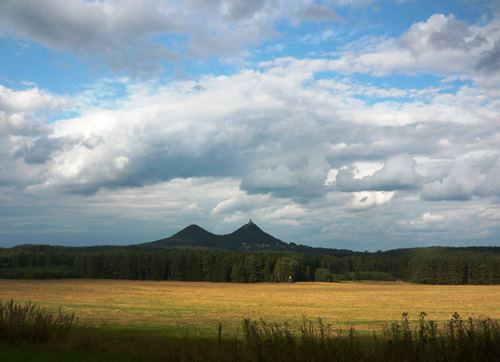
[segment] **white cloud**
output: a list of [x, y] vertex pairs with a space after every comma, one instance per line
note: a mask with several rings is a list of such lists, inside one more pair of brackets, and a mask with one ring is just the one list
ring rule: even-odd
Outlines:
[[424, 213], [421, 218], [421, 221], [425, 223], [438, 223], [444, 220], [446, 218], [442, 215], [438, 214], [434, 214], [427, 212], [428, 213]]
[[384, 164], [379, 162], [365, 162], [362, 161], [358, 162], [354, 162], [353, 165], [353, 172], [354, 170], [353, 178], [356, 179], [361, 179], [368, 176], [371, 176], [376, 172], [380, 170], [384, 167]]
[[95, 212], [99, 210], [129, 218], [138, 217], [142, 219], [152, 219], [159, 220], [167, 218], [171, 222], [179, 223], [175, 216], [176, 212], [194, 215], [198, 218], [205, 213], [205, 209], [214, 205], [222, 198], [231, 195], [237, 195], [241, 193], [238, 188], [239, 184], [238, 180], [227, 178], [222, 179], [206, 178], [187, 178], [185, 179], [175, 179], [138, 188], [124, 188], [101, 191], [91, 196], [86, 197], [90, 206], [88, 212]]
[[325, 186], [330, 186], [334, 185], [336, 178], [337, 175], [339, 170], [337, 169], [330, 169], [328, 172], [325, 180], [324, 183]]
[[[434, 159], [448, 159], [477, 150], [494, 147], [497, 138], [493, 121], [500, 108], [488, 92], [476, 87], [465, 86], [455, 91], [431, 92], [422, 96], [426, 101], [416, 96], [404, 104], [367, 101], [324, 89], [323, 79], [315, 80], [315, 72], [323, 69], [322, 63], [316, 64], [314, 60], [300, 61], [289, 59], [266, 66], [261, 70], [244, 70], [231, 76], [205, 76], [196, 81], [182, 81], [167, 83], [119, 81], [116, 85], [125, 96], [111, 103], [80, 104], [80, 116], [40, 126], [29, 135], [10, 137], [4, 147], [11, 149], [11, 158], [3, 160], [18, 171], [3, 176], [11, 180], [17, 174], [30, 175], [19, 184], [25, 186], [38, 184], [78, 193], [92, 193], [101, 188], [139, 186], [180, 177], [235, 177], [241, 179], [241, 188], [251, 193], [306, 199], [323, 196], [332, 187], [346, 192], [410, 190], [417, 193], [422, 183], [428, 184], [446, 177], [448, 168], [443, 169]], [[82, 99], [83, 95], [76, 95], [70, 103], [72, 107]], [[58, 96], [48, 95], [47, 104], [51, 105]], [[387, 116], [387, 122], [372, 121]], [[113, 83], [107, 82], [106, 89], [113, 88]], [[393, 122], [405, 118], [412, 122]], [[417, 165], [415, 157], [424, 161]]]
[[420, 180], [420, 175], [415, 171], [416, 162], [413, 158], [406, 155], [400, 155], [391, 158], [386, 161], [381, 169], [377, 170], [371, 175], [356, 177], [356, 172], [351, 169], [340, 169], [336, 177], [336, 186], [339, 190], [348, 192], [357, 191], [375, 190], [382, 191], [387, 191], [416, 188]]
[[14, 90], [0, 85], [0, 110], [11, 113], [28, 112], [32, 112], [47, 109], [56, 109], [64, 106], [67, 102], [64, 97], [56, 96], [46, 91], [35, 87], [24, 90]]
[[410, 220], [404, 220], [399, 222], [399, 224], [408, 227], [416, 229], [438, 228], [442, 228], [446, 219], [445, 215], [428, 212], [425, 212], [418, 218]]
[[221, 214], [239, 212], [245, 211], [246, 212], [251, 211], [259, 207], [266, 205], [270, 202], [270, 195], [249, 195], [244, 192], [240, 192], [236, 195], [228, 198], [222, 201], [218, 202], [211, 212], [213, 215]]
[[328, 62], [328, 66], [331, 70], [349, 73], [356, 72], [383, 75], [394, 73], [428, 73], [454, 75], [486, 83], [499, 80], [496, 75], [499, 69], [498, 59], [500, 39], [500, 21], [498, 17], [494, 17], [489, 21], [472, 25], [457, 19], [453, 15], [433, 14], [425, 21], [413, 24], [407, 32], [396, 38], [373, 39], [373, 43], [363, 44], [359, 47], [349, 48], [342, 52], [333, 54], [336, 58]]
[[145, 73], [153, 71], [164, 61], [183, 58], [242, 55], [244, 49], [258, 44], [277, 35], [274, 24], [279, 20], [298, 22], [305, 21], [324, 21], [336, 19], [336, 13], [327, 5], [312, 3], [308, 0], [288, 1], [260, 0], [251, 1], [233, 0], [189, 0], [179, 1], [151, 0], [146, 4], [133, 0], [86, 1], [82, 0], [55, 0], [42, 4], [27, 0], [10, 0], [0, 3], [0, 36], [9, 36], [36, 42], [54, 50], [71, 52], [81, 57], [102, 60], [116, 70], [128, 70], [134, 73]]
[[118, 156], [113, 159], [114, 166], [119, 170], [121, 170], [125, 168], [129, 162], [130, 160], [128, 157], [124, 156]]
[[427, 200], [467, 200], [475, 196], [481, 197], [488, 196], [500, 197], [500, 157], [498, 151], [478, 151], [457, 157], [449, 173], [441, 179], [424, 185], [422, 197]]
[[378, 191], [363, 191], [359, 192], [352, 192], [352, 199], [349, 207], [355, 210], [369, 208], [386, 204], [390, 202], [394, 196], [396, 192]]
[[500, 214], [498, 209], [498, 205], [478, 202], [459, 205], [453, 202], [448, 204], [444, 203], [434, 205], [433, 211], [424, 211], [418, 216], [397, 221], [391, 228], [391, 232], [397, 237], [405, 236], [416, 240], [420, 240], [426, 245], [434, 245], [439, 244], [446, 245], [450, 240], [454, 240], [455, 245], [470, 245], [471, 241], [490, 239], [494, 240], [499, 231], [498, 224], [500, 220]]

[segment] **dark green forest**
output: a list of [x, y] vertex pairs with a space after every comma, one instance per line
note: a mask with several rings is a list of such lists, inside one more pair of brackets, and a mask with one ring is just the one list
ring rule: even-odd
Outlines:
[[24, 245], [0, 250], [0, 278], [103, 278], [149, 280], [203, 281], [222, 282], [275, 282], [365, 280], [399, 280], [431, 284], [500, 284], [500, 247], [479, 247], [459, 248], [437, 247], [393, 250], [382, 252], [359, 252], [330, 249], [313, 249], [309, 251], [257, 251], [253, 252], [192, 249], [156, 249], [136, 247], [92, 247], [76, 248], [41, 245]]

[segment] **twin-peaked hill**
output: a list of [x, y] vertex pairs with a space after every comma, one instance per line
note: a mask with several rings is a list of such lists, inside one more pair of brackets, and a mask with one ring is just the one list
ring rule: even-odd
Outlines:
[[187, 227], [170, 237], [139, 245], [142, 247], [163, 248], [212, 248], [228, 250], [282, 250], [294, 248], [294, 244], [289, 244], [282, 241], [265, 232], [250, 220], [249, 222], [230, 234], [220, 235], [213, 234], [197, 225], [191, 225]]

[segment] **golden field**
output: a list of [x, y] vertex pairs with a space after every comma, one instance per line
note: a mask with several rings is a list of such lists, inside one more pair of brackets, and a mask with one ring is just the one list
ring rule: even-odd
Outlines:
[[409, 312], [412, 319], [416, 319], [419, 312], [425, 311], [432, 320], [446, 320], [456, 311], [464, 317], [475, 316], [486, 316], [500, 320], [500, 285], [488, 286], [441, 286], [412, 284], [399, 282], [369, 282], [273, 284], [269, 283], [247, 284], [193, 282], [102, 280], [79, 280], [0, 280], [0, 299], [13, 299], [17, 301], [33, 301], [55, 311], [61, 305], [64, 311], [75, 312], [83, 324], [121, 328], [125, 327], [177, 332], [187, 326], [194, 332], [204, 334], [215, 330], [220, 320], [226, 332], [234, 330], [243, 318], [247, 317], [269, 321], [300, 321], [304, 315], [309, 318], [322, 317], [329, 323], [343, 325], [353, 324], [358, 329], [378, 329], [386, 322], [399, 319], [402, 312]]

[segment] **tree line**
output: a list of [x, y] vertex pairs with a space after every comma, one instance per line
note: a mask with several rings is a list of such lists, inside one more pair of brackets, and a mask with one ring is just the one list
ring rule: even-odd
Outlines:
[[151, 280], [202, 281], [223, 282], [249, 282], [335, 281], [346, 280], [399, 280], [431, 284], [500, 284], [500, 248], [431, 248], [401, 249], [382, 252], [322, 252], [241, 252], [188, 249], [144, 249], [128, 247], [100, 247], [74, 248], [43, 246], [24, 246], [0, 250], [0, 278], [101, 278]]

